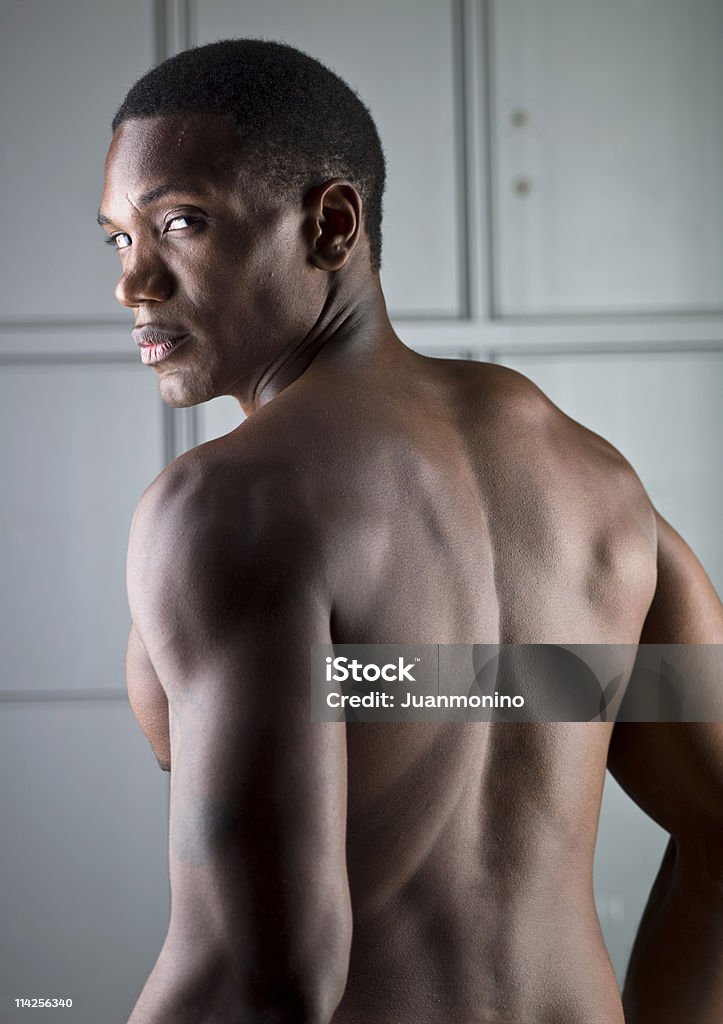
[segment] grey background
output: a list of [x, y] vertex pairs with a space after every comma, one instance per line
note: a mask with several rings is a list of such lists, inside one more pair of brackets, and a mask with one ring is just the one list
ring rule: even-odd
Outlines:
[[[2, 245], [0, 249], [0, 349], [2, 612], [0, 847], [0, 1010], [6, 1020], [26, 1020], [29, 1012], [7, 1010], [15, 996], [72, 996], [72, 1011], [47, 1011], [79, 1024], [124, 1021], [160, 948], [167, 922], [166, 821], [168, 784], [132, 718], [124, 692], [123, 654], [129, 623], [124, 586], [124, 557], [132, 509], [143, 488], [176, 454], [239, 423], [238, 404], [225, 398], [193, 410], [168, 410], [158, 399], [154, 373], [140, 366], [129, 336], [130, 317], [113, 302], [118, 259], [101, 242], [95, 220], [110, 119], [130, 83], [154, 62], [191, 44], [237, 34], [283, 38], [331, 64], [359, 90], [377, 120], [388, 157], [383, 281], [400, 337], [422, 352], [501, 361], [532, 377], [565, 411], [607, 437], [631, 460], [661, 513], [689, 540], [719, 588], [723, 580], [720, 452], [723, 327], [723, 59], [723, 3], [712, 0], [374, 0], [2, 0], [0, 43]], [[608, 780], [595, 869], [596, 899], [608, 946], [620, 975], [666, 836]]]

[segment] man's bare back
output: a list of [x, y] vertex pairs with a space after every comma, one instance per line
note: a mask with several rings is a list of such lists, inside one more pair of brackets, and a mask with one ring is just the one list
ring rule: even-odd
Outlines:
[[[352, 367], [326, 351], [289, 390], [230, 434], [193, 450], [168, 468], [153, 487], [194, 489], [200, 509], [215, 519], [254, 509], [250, 530], [273, 521], [280, 544], [299, 544], [304, 574], [333, 595], [331, 638], [339, 643], [637, 643], [656, 584], [656, 516], [634, 472], [612, 446], [567, 418], [524, 377], [498, 365], [427, 359], [399, 346]], [[354, 929], [347, 987], [333, 1020], [340, 1024], [460, 1021], [580, 1024], [623, 1021], [617, 984], [601, 936], [592, 893], [593, 853], [612, 724], [384, 724], [347, 725], [348, 783], [347, 859]], [[151, 688], [139, 653], [137, 678], [128, 678], [132, 702], [160, 761], [171, 764], [166, 699], [160, 684]]]
[[132, 523], [128, 555], [129, 639], [126, 671], [131, 704], [162, 765], [170, 769], [169, 846], [171, 916], [165, 941], [128, 1024], [622, 1024], [624, 1014], [592, 899], [592, 860], [606, 763], [634, 798], [673, 835], [632, 958], [625, 999], [629, 1024], [719, 1024], [723, 998], [719, 959], [723, 754], [721, 727], [588, 724], [349, 724], [310, 720], [310, 649], [316, 643], [722, 643], [723, 613], [713, 587], [685, 542], [657, 515], [632, 469], [608, 443], [567, 418], [524, 377], [497, 365], [423, 358], [400, 343], [388, 318], [379, 273], [383, 155], [369, 114], [345, 84], [304, 54], [260, 40], [231, 40], [181, 54], [143, 76], [116, 116], [98, 219], [119, 251], [121, 274], [115, 296], [135, 314], [134, 337], [167, 405], [184, 407], [232, 394], [249, 417], [229, 435], [193, 449], [170, 464], [142, 495]]

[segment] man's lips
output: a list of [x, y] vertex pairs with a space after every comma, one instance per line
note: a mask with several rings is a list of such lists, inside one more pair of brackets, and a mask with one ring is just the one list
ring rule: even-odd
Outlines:
[[146, 325], [132, 330], [132, 338], [139, 347], [157, 345], [186, 336], [188, 332], [182, 328], [172, 329], [162, 327], [154, 325]]
[[141, 352], [141, 361], [147, 365], [155, 364], [165, 359], [181, 344], [191, 336], [179, 329], [173, 330], [152, 325], [147, 325], [132, 331], [132, 335]]

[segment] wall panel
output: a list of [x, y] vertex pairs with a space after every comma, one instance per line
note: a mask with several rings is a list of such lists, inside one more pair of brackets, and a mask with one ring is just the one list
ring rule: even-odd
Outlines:
[[[0, 951], [0, 1020], [25, 1021], [29, 1016], [42, 1014], [74, 1024], [119, 1024], [126, 1019], [161, 947], [169, 914], [169, 894], [166, 879], [167, 777], [158, 768], [127, 704], [119, 700], [1, 703], [0, 740], [4, 768], [0, 799], [0, 818], [3, 822]], [[72, 997], [73, 1009], [12, 1010], [12, 999], [19, 997]]]
[[641, 0], [490, 0], [495, 218], [496, 312], [503, 316], [703, 311], [723, 308], [723, 135], [721, 131], [723, 6], [718, 0], [659, 0], [655, 4]]
[[144, 488], [163, 468], [163, 423], [154, 372], [143, 366], [91, 365], [5, 366], [0, 380], [0, 478], [4, 482], [0, 502], [3, 575], [0, 586], [3, 666], [0, 688], [13, 691], [123, 688], [123, 669], [129, 617], [125, 586], [125, 554], [133, 509]]
[[150, 0], [76, 0], [69, 4], [53, 0], [11, 0], [3, 4], [0, 40], [0, 94], [5, 98], [0, 113], [3, 244], [0, 248], [0, 319], [46, 319], [52, 317], [122, 317], [113, 296], [119, 258], [101, 240], [103, 236], [95, 220], [101, 196], [104, 157], [111, 137], [110, 122], [132, 81], [154, 63], [153, 4]]

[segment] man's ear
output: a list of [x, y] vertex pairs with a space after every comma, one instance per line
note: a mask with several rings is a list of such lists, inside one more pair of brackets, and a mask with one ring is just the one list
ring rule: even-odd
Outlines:
[[309, 190], [304, 199], [304, 234], [308, 248], [310, 261], [320, 269], [328, 271], [338, 270], [346, 263], [358, 240], [360, 231], [362, 211], [361, 199], [355, 187], [345, 179], [335, 177]]

